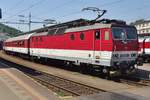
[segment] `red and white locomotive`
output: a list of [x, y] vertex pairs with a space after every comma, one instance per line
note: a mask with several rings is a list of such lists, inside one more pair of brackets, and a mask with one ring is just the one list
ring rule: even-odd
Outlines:
[[121, 21], [105, 19], [93, 22], [82, 19], [81, 19], [69, 22], [55, 25], [34, 31], [31, 32], [31, 34], [21, 35], [23, 36], [14, 37], [9, 39], [4, 42], [4, 50], [7, 52], [11, 52], [19, 54], [28, 55], [35, 58], [40, 59], [52, 59], [61, 60], [70, 64], [85, 65], [86, 67], [90, 66], [98, 68], [103, 72], [107, 74], [111, 74], [115, 72], [119, 72], [122, 74], [129, 74], [129, 73], [134, 71], [135, 70], [135, 66], [138, 54], [138, 41], [136, 28], [133, 26], [126, 25], [126, 23]]

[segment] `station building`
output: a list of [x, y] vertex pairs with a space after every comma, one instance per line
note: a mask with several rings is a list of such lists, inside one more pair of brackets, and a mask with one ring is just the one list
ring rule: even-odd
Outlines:
[[139, 21], [134, 21], [136, 22], [132, 23], [137, 29], [138, 34], [141, 34], [150, 33], [150, 20], [137, 20]]

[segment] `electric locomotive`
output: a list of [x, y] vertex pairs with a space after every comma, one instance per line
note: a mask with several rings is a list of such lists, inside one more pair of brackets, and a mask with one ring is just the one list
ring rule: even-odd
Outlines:
[[110, 20], [106, 19], [95, 21], [90, 21], [82, 19], [81, 19], [73, 21], [64, 23], [63, 23], [32, 31], [29, 34], [8, 39], [4, 43], [4, 50], [7, 52], [11, 52], [19, 54], [27, 55], [32, 58], [35, 59], [45, 59], [46, 62], [48, 58], [49, 59], [52, 59], [64, 61], [67, 64], [71, 64], [80, 65], [81, 67], [94, 69], [98, 69], [103, 73], [107, 74], [107, 75], [119, 73], [122, 74], [127, 74], [131, 73], [135, 71], [135, 67], [138, 54], [138, 41], [136, 28], [133, 26], [127, 25], [125, 22], [116, 20]]

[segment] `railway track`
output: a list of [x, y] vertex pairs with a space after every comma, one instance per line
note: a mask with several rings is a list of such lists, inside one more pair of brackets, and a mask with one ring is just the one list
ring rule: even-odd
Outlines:
[[142, 80], [141, 82], [149, 86], [150, 86], [150, 80]]
[[74, 96], [89, 95], [99, 93], [106, 92], [106, 91], [96, 88], [80, 83], [73, 81], [63, 78], [49, 74], [39, 71], [34, 70], [26, 67], [24, 66], [19, 65], [6, 61], [2, 62], [7, 66], [5, 67], [14, 67], [20, 70], [30, 77], [32, 78], [39, 83], [45, 86], [49, 89], [53, 91], [59, 95], [64, 96]]
[[121, 83], [123, 83], [135, 86], [141, 87], [146, 86], [150, 86], [150, 80], [138, 78], [139, 77], [127, 77], [123, 78], [120, 78], [119, 81]]
[[84, 95], [88, 95], [97, 93], [106, 92], [106, 91], [99, 89], [89, 86], [79, 83], [72, 81], [56, 76], [40, 72], [41, 75], [36, 76], [28, 75], [40, 83], [44, 85], [54, 91], [57, 92], [65, 93], [66, 95], [79, 96]]

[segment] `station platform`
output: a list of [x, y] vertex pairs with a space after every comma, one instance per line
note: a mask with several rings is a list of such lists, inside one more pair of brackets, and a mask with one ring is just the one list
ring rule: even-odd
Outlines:
[[150, 100], [149, 98], [144, 97], [137, 95], [125, 93], [124, 94], [122, 93], [104, 93], [100, 94], [96, 94], [88, 96], [81, 96], [76, 98], [68, 99], [69, 100]]
[[0, 66], [0, 100], [59, 100], [57, 96], [51, 91], [41, 85], [37, 83], [33, 80], [16, 69], [12, 68], [3, 68], [3, 66]]

